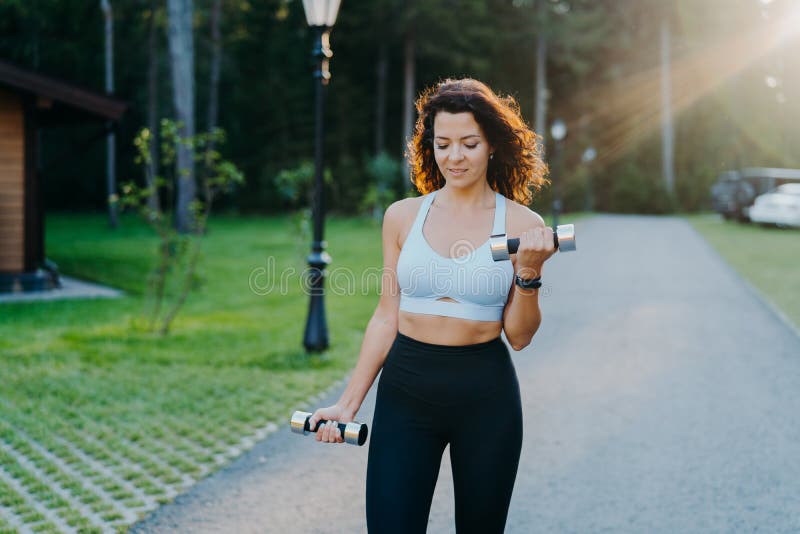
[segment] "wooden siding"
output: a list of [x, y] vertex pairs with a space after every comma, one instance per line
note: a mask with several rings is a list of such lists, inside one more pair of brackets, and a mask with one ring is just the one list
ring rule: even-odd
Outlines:
[[20, 272], [24, 270], [24, 124], [22, 103], [19, 95], [0, 87], [0, 272]]

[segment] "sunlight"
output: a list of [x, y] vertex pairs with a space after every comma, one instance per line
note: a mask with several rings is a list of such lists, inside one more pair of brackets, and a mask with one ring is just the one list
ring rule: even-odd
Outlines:
[[[704, 49], [680, 58], [673, 58], [671, 73], [672, 79], [672, 109], [675, 116], [734, 76], [797, 36], [800, 31], [800, 4], [789, 16], [765, 24], [759, 23], [747, 33], [737, 33]], [[578, 101], [598, 101], [604, 104], [587, 116], [573, 117], [567, 122], [570, 130], [599, 119], [608, 126], [604, 128], [600, 137], [595, 141], [598, 152], [597, 165], [603, 167], [617, 160], [646, 136], [659, 128], [661, 119], [661, 66], [657, 65], [647, 70], [638, 72], [597, 89], [589, 90], [575, 96]], [[765, 78], [765, 84], [771, 88], [779, 86], [782, 81], [777, 76], [770, 75]], [[775, 97], [778, 102], [785, 101], [785, 95], [781, 92]]]

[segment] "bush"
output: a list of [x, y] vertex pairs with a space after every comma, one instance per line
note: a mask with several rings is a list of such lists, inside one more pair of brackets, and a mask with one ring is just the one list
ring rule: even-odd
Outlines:
[[[222, 158], [216, 147], [224, 143], [226, 134], [220, 129], [187, 137], [180, 136], [180, 123], [163, 118], [160, 124], [160, 168], [151, 169], [152, 157], [151, 149], [159, 148], [154, 142], [154, 132], [142, 127], [134, 141], [137, 152], [135, 162], [154, 174], [150, 179], [150, 185], [143, 188], [132, 182], [122, 184], [120, 194], [111, 196], [109, 201], [122, 207], [134, 209], [159, 237], [156, 266], [147, 277], [147, 298], [149, 304], [142, 321], [133, 321], [146, 330], [156, 330], [164, 337], [169, 331], [170, 325], [185, 302], [190, 292], [201, 286], [204, 281], [198, 272], [201, 241], [206, 232], [207, 223], [214, 200], [244, 181], [244, 176], [234, 164]], [[195, 162], [201, 165], [197, 181], [197, 196], [189, 203], [191, 226], [189, 231], [179, 231], [175, 224], [177, 214], [172, 210], [161, 209], [160, 190], [164, 190], [172, 202], [178, 179], [172, 171], [176, 161], [176, 147], [181, 144], [191, 148]]]
[[[293, 168], [285, 169], [278, 172], [274, 179], [275, 186], [284, 201], [284, 206], [296, 209], [303, 207], [311, 207], [313, 203], [313, 198], [315, 183], [315, 169], [314, 162], [309, 160], [302, 160], [299, 165]], [[323, 176], [323, 184], [330, 186], [333, 182], [332, 175], [330, 169], [325, 168]]]
[[392, 186], [400, 181], [400, 162], [390, 156], [386, 152], [382, 152], [367, 161], [367, 172], [372, 181], [367, 186], [359, 207], [360, 213], [371, 213], [373, 218], [376, 222], [380, 221], [387, 207], [396, 200], [396, 194]]
[[667, 192], [660, 174], [649, 174], [641, 171], [634, 162], [627, 161], [624, 165], [621, 172], [611, 184], [608, 210], [625, 213], [653, 213], [660, 214], [674, 211], [675, 201]]

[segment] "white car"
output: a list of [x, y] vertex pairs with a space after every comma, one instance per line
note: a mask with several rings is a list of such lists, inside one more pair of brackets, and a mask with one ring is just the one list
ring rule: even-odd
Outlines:
[[752, 222], [764, 224], [775, 224], [779, 226], [793, 226], [800, 227], [800, 183], [785, 183], [774, 189], [755, 198], [753, 205], [749, 207], [748, 214]]

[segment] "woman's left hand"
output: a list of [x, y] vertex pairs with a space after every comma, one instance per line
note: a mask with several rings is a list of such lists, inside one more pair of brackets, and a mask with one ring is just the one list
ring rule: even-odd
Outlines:
[[541, 275], [543, 263], [556, 252], [553, 231], [549, 226], [538, 226], [524, 232], [520, 236], [520, 240], [518, 249], [516, 255], [517, 260], [516, 265], [517, 270], [520, 276], [524, 278], [534, 278]]

